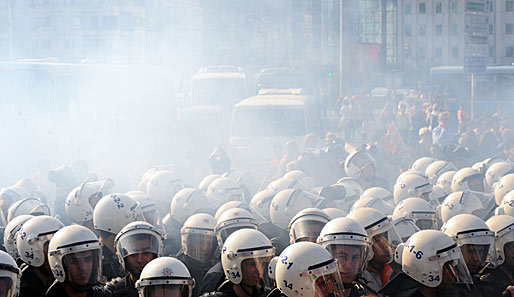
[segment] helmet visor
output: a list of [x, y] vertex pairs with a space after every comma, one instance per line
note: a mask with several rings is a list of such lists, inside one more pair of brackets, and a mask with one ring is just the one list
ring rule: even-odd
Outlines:
[[228, 237], [230, 235], [234, 232], [241, 229], [253, 229], [257, 230], [257, 227], [253, 224], [242, 224], [236, 226], [224, 228], [218, 231], [217, 235], [220, 242], [220, 245], [222, 245]]
[[293, 224], [291, 228], [291, 232], [293, 237], [294, 242], [309, 241], [315, 243], [321, 232], [325, 224], [324, 222], [313, 220], [304, 220], [302, 221], [298, 221]]
[[395, 230], [394, 232], [395, 236], [392, 236], [396, 239], [392, 240], [391, 241], [390, 236], [392, 232], [388, 231], [383, 233], [373, 236], [372, 241], [373, 242], [372, 246], [374, 254], [374, 258], [373, 259], [379, 262], [384, 263], [388, 263], [392, 261], [395, 248], [402, 241]]
[[363, 245], [353, 245], [337, 244], [327, 245], [327, 249], [337, 261], [338, 267], [343, 283], [351, 283], [355, 279], [358, 274], [362, 272], [367, 262], [367, 256], [369, 252], [369, 246]]
[[337, 260], [329, 264], [321, 263], [323, 264], [320, 268], [315, 268], [300, 274], [301, 277], [308, 277], [311, 283], [314, 293], [315, 297], [344, 297], [343, 290], [344, 288], [337, 265]]
[[484, 236], [478, 236], [475, 238], [469, 238], [465, 240], [466, 243], [461, 245], [461, 251], [465, 260], [467, 266], [471, 274], [476, 274], [486, 266], [495, 267], [497, 262], [493, 260], [496, 259], [496, 254], [493, 235], [488, 236], [482, 235]]
[[101, 275], [101, 249], [98, 248], [93, 250], [88, 250], [67, 254], [63, 257], [63, 261], [66, 273], [66, 280], [70, 282], [75, 286], [85, 288], [95, 285], [99, 282]]
[[182, 235], [184, 239], [183, 242], [186, 245], [182, 247], [185, 254], [202, 263], [206, 263], [212, 260], [216, 250], [217, 244], [216, 238], [214, 235], [200, 234], [186, 233]]
[[142, 296], [149, 297], [189, 297], [190, 289], [188, 285], [174, 284], [162, 284], [158, 285], [145, 286], [143, 289], [143, 293]]
[[443, 280], [445, 283], [464, 284], [473, 284], [472, 278], [466, 265], [465, 261], [462, 259], [454, 259], [456, 260], [451, 260], [445, 263], [443, 267]]
[[226, 192], [227, 202], [230, 201], [245, 201], [244, 198], [244, 190], [241, 188], [228, 188], [224, 191]]
[[159, 226], [160, 224], [160, 217], [156, 208], [152, 207], [153, 208], [142, 208], [142, 212], [143, 214], [144, 220], [154, 226]]
[[122, 258], [133, 254], [144, 253], [150, 253], [158, 255], [161, 242], [157, 235], [149, 233], [137, 233], [135, 234], [129, 234], [120, 238], [117, 243], [116, 247]]
[[13, 279], [9, 277], [0, 277], [0, 297], [4, 297], [13, 296], [13, 295], [15, 288]]
[[274, 255], [268, 255], [270, 256], [256, 257], [246, 259], [241, 262], [242, 277], [242, 281], [245, 285], [253, 287], [257, 286], [262, 285], [267, 288], [272, 288], [272, 282], [268, 274], [268, 266], [273, 256]]

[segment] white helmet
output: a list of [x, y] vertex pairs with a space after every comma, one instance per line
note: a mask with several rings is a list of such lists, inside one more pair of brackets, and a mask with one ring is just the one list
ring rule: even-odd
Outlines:
[[448, 171], [443, 173], [438, 177], [436, 185], [440, 186], [446, 190], [447, 192], [451, 193], [452, 191], [451, 187], [452, 185], [453, 176], [455, 175], [456, 171]]
[[224, 177], [229, 178], [235, 181], [242, 187], [248, 189], [253, 188], [253, 180], [252, 176], [249, 172], [245, 171], [235, 170], [231, 170], [225, 173], [221, 176]]
[[433, 163], [429, 164], [425, 171], [425, 174], [429, 180], [432, 184], [436, 184], [439, 177], [440, 176], [444, 173], [450, 171], [455, 171], [457, 170], [455, 166], [451, 162], [438, 160], [439, 161], [434, 161]]
[[391, 218], [377, 210], [372, 208], [359, 208], [349, 213], [347, 217], [353, 219], [363, 226], [372, 242], [375, 256], [383, 258], [384, 261], [389, 262], [393, 260], [394, 247], [395, 247], [402, 242], [395, 228]]
[[80, 224], [93, 219], [93, 206], [90, 202], [90, 199], [99, 199], [104, 196], [110, 194], [112, 189], [115, 185], [113, 179], [108, 179], [101, 181], [86, 181], [71, 191], [66, 198], [65, 207], [66, 216], [74, 223]]
[[152, 176], [156, 171], [157, 173], [157, 169], [156, 167], [152, 167], [145, 171], [141, 177], [141, 178], [138, 185], [137, 186], [138, 190], [142, 191], [146, 193], [147, 191], [147, 184], [150, 180]]
[[150, 198], [156, 201], [170, 203], [174, 195], [183, 188], [183, 181], [175, 175], [175, 174], [168, 170], [159, 170], [152, 174], [150, 179], [146, 185], [146, 192]]
[[21, 271], [18, 267], [14, 259], [7, 253], [3, 251], [0, 251], [0, 280], [6, 279], [7, 281], [4, 283], [6, 284], [4, 293], [6, 297], [18, 297], [20, 287]]
[[53, 217], [44, 215], [34, 217], [25, 222], [17, 234], [17, 240], [16, 238], [18, 252], [20, 257], [23, 261], [31, 266], [38, 267], [42, 266], [44, 264], [46, 256], [44, 249], [45, 244], [50, 241], [53, 236], [56, 232], [64, 227], [64, 224], [59, 220]]
[[406, 242], [410, 237], [411, 236], [417, 232], [420, 231], [419, 227], [415, 224], [413, 220], [407, 217], [399, 217], [395, 219], [394, 218], [393, 223], [398, 234], [403, 242]]
[[[495, 240], [495, 236], [483, 220], [471, 214], [461, 214], [451, 218], [445, 223], [440, 231], [453, 238], [460, 248], [463, 254], [476, 255], [473, 257], [469, 257], [467, 264], [469, 271], [473, 274], [477, 273], [486, 266], [488, 260], [492, 260], [493, 262], [489, 263], [492, 267], [496, 267]], [[477, 259], [476, 263], [471, 259]], [[489, 254], [490, 259], [487, 259]]]
[[422, 230], [429, 229], [437, 229], [437, 217], [436, 212], [430, 204], [426, 201], [420, 198], [408, 198], [401, 201], [395, 208], [393, 214], [392, 219], [395, 220], [402, 217], [412, 219], [416, 226]]
[[43, 203], [37, 198], [26, 198], [16, 202], [10, 206], [8, 210], [7, 221], [9, 222], [14, 218], [20, 215], [32, 215], [36, 216], [41, 215], [47, 215], [47, 216], [51, 215], [50, 209], [47, 205]]
[[346, 217], [347, 213], [344, 211], [338, 208], [324, 208], [326, 209], [321, 209], [329, 216], [330, 220], [341, 217]]
[[415, 170], [422, 173], [423, 174], [425, 174], [426, 168], [434, 162], [436, 161], [436, 159], [429, 157], [422, 157], [418, 159], [412, 164], [411, 169]]
[[441, 218], [444, 224], [450, 219], [455, 216], [459, 214], [472, 214], [478, 216], [483, 208], [483, 204], [479, 197], [475, 194], [471, 192], [467, 191], [460, 191], [449, 194], [444, 201], [441, 207]]
[[451, 192], [448, 192], [442, 187], [438, 185], [434, 185], [430, 194], [429, 195], [429, 201], [432, 206], [435, 207], [442, 204], [444, 200], [449, 194]]
[[210, 184], [215, 180], [220, 177], [222, 176], [218, 174], [209, 174], [202, 179], [198, 186], [198, 188], [206, 192], [207, 191]]
[[405, 199], [411, 197], [417, 197], [422, 198], [428, 201], [429, 197], [428, 196], [432, 189], [432, 186], [425, 177], [420, 176], [416, 175], [408, 175], [398, 180], [394, 187], [394, 200], [396, 204]]
[[171, 203], [170, 208], [170, 215], [178, 222], [182, 224], [191, 216], [196, 213], [203, 212], [202, 210], [206, 210], [212, 208], [211, 201], [207, 197], [204, 191], [196, 188], [184, 188], [175, 194]]
[[[327, 249], [338, 262], [339, 270], [342, 274], [350, 275], [354, 277], [363, 271], [367, 264], [373, 257], [372, 243], [365, 230], [357, 221], [349, 218], [339, 218], [332, 220], [324, 226], [317, 241], [320, 245]], [[347, 256], [356, 250], [359, 250], [359, 262], [357, 265], [353, 264], [348, 265], [348, 261], [354, 261], [352, 256]], [[351, 283], [353, 279], [349, 281], [343, 279], [343, 283]], [[343, 253], [345, 256], [341, 256]]]
[[17, 247], [17, 232], [21, 229], [22, 225], [30, 219], [35, 216], [29, 215], [22, 215], [15, 218], [6, 225], [4, 232], [3, 242], [7, 252], [12, 257], [16, 260], [20, 258]]
[[151, 261], [144, 267], [138, 280], [136, 281], [135, 286], [139, 293], [139, 297], [144, 297], [157, 296], [150, 293], [151, 292], [161, 292], [160, 296], [167, 296], [165, 293], [167, 288], [174, 289], [179, 287], [179, 296], [184, 297], [192, 297], [192, 291], [195, 285], [195, 281], [192, 277], [186, 265], [176, 258], [168, 257], [160, 257]]
[[357, 200], [353, 205], [350, 210], [350, 212], [356, 209], [361, 208], [367, 207], [370, 208], [374, 208], [388, 215], [392, 214], [394, 210], [394, 205], [389, 202], [377, 197], [361, 197], [361, 199]]
[[118, 234], [122, 229], [125, 226], [129, 223], [136, 221], [144, 221], [144, 218], [138, 203], [125, 194], [115, 193], [102, 197], [94, 209], [93, 217], [94, 229], [100, 230], [115, 234]]
[[311, 188], [315, 186], [315, 180], [304, 172], [300, 170], [293, 170], [288, 172], [282, 177], [285, 178], [290, 179], [295, 181], [298, 180], [298, 184], [299, 183], [303, 185], [307, 188]]
[[452, 184], [451, 188], [453, 192], [469, 190], [479, 192], [484, 192], [484, 178], [483, 174], [476, 170], [470, 167], [466, 167], [459, 170], [454, 175], [452, 180]]
[[185, 221], [181, 229], [181, 245], [183, 253], [202, 263], [206, 263], [212, 260], [216, 250], [217, 243], [215, 235], [216, 219], [209, 214], [199, 213], [200, 214], [195, 214]]
[[485, 222], [490, 230], [494, 232], [495, 236], [496, 260], [497, 265], [502, 265], [506, 258], [504, 248], [505, 248], [505, 244], [514, 242], [514, 217], [507, 215], [495, 215], [489, 219]]
[[394, 199], [393, 196], [390, 191], [387, 190], [381, 187], [372, 187], [364, 191], [360, 197], [361, 199], [367, 197], [375, 198], [379, 198], [388, 202], [393, 203], [394, 203]]
[[302, 183], [303, 179], [296, 179], [296, 180], [288, 178], [283, 177], [275, 180], [270, 183], [267, 187], [267, 189], [269, 189], [273, 191], [278, 193], [279, 192], [286, 189], [299, 189], [308, 190], [314, 185], [312, 184], [306, 184]]
[[248, 207], [246, 203], [242, 201], [229, 201], [220, 206], [217, 210], [214, 217], [217, 219], [226, 211], [233, 208], [239, 208], [248, 209]]
[[258, 281], [252, 277], [249, 281], [253, 283], [245, 285], [254, 287], [260, 285], [261, 281], [266, 279], [268, 268], [268, 264], [275, 254], [275, 250], [270, 241], [264, 234], [259, 231], [252, 229], [242, 229], [234, 232], [227, 238], [223, 245], [221, 256], [221, 262], [226, 278], [235, 284], [240, 284], [243, 280], [243, 276], [245, 273], [242, 267], [242, 261], [249, 259], [253, 259], [261, 277]]
[[434, 288], [439, 286], [446, 275], [442, 272], [446, 270], [451, 278], [445, 281], [456, 283], [473, 284], [473, 282], [460, 249], [452, 238], [440, 231], [434, 230], [422, 230], [411, 236], [407, 242], [399, 245], [396, 250], [396, 257], [397, 261], [402, 267], [402, 271], [410, 277], [425, 286]]
[[[59, 282], [63, 282], [68, 281], [74, 283], [75, 286], [86, 288], [97, 284], [101, 277], [102, 259], [102, 245], [99, 241], [97, 236], [88, 228], [80, 225], [71, 225], [63, 228], [56, 232], [50, 241], [48, 251], [48, 261], [54, 277]], [[87, 279], [73, 279], [74, 274], [70, 273], [70, 269], [77, 269], [87, 261], [92, 261], [90, 270]]]
[[237, 230], [242, 229], [257, 229], [258, 225], [253, 215], [248, 211], [244, 209], [240, 208], [234, 208], [228, 210], [221, 215], [217, 221], [216, 226], [214, 230], [216, 234], [218, 240], [218, 244], [222, 246], [226, 239], [233, 233]]
[[375, 169], [376, 160], [368, 153], [364, 151], [357, 150], [349, 155], [348, 156], [345, 161], [344, 166], [345, 171], [348, 176], [357, 179], [361, 177], [363, 169], [371, 165], [374, 171]]
[[270, 216], [272, 223], [281, 229], [286, 230], [292, 218], [300, 211], [306, 208], [317, 207], [324, 199], [309, 192], [299, 189], [294, 190], [292, 189], [287, 189], [276, 194], [273, 199], [270, 206]]
[[497, 210], [498, 215], [499, 214], [503, 214], [508, 215], [514, 217], [514, 190], [512, 190], [505, 195], [499, 207], [498, 206], [499, 211]]
[[152, 225], [156, 227], [161, 225], [160, 218], [157, 208], [156, 204], [144, 192], [140, 191], [131, 191], [124, 194], [131, 198], [135, 201], [138, 202], [145, 221]]
[[245, 191], [237, 182], [232, 179], [224, 177], [220, 177], [212, 182], [209, 186], [207, 193], [208, 198], [212, 200], [211, 204], [216, 208], [226, 202], [236, 200], [241, 201], [245, 201]]
[[326, 297], [330, 296], [337, 297], [343, 297], [343, 285], [338, 268], [337, 260], [333, 258], [329, 251], [317, 244], [309, 242], [300, 242], [289, 246], [283, 251], [278, 259], [275, 270], [276, 283], [279, 290], [288, 297], [295, 297], [299, 296], [308, 297]]
[[401, 180], [408, 176], [413, 175], [420, 176], [428, 179], [426, 175], [424, 173], [411, 169], [409, 169], [403, 172], [399, 175], [398, 176], [395, 182], [395, 184], [399, 182]]
[[495, 200], [497, 205], [500, 205], [503, 198], [507, 193], [513, 190], [514, 190], [514, 173], [503, 176], [498, 182], [497, 182], [495, 187], [494, 194]]
[[362, 194], [363, 190], [359, 183], [356, 179], [350, 177], [346, 177], [339, 180], [336, 185], [340, 185], [344, 187], [345, 193], [344, 199], [335, 201], [336, 207], [342, 209], [347, 212], [349, 212], [354, 202], [358, 200]]
[[500, 162], [504, 162], [505, 160], [495, 157], [490, 157], [492, 158], [488, 158], [480, 162], [475, 163], [472, 167], [474, 169], [482, 173], [483, 174], [485, 174], [490, 167], [495, 164]]
[[317, 239], [324, 225], [330, 221], [330, 217], [325, 213], [321, 210], [317, 208], [307, 208], [298, 212], [291, 220], [288, 226], [289, 232], [290, 242], [291, 244], [296, 242], [303, 241], [307, 241], [316, 242]]
[[492, 165], [488, 169], [485, 174], [485, 181], [487, 189], [490, 189], [494, 191], [493, 186], [493, 185], [499, 181], [499, 179], [507, 174], [513, 173], [514, 169], [514, 167], [510, 162], [502, 161], [504, 162], [499, 162]]
[[270, 215], [270, 207], [272, 200], [276, 193], [273, 190], [266, 189], [256, 193], [252, 198], [249, 206], [252, 213], [260, 223], [268, 222], [271, 220]]
[[154, 254], [156, 258], [162, 256], [163, 249], [162, 234], [152, 225], [146, 222], [140, 221], [136, 221], [126, 225], [117, 235], [114, 241], [114, 245], [116, 249], [116, 254], [120, 263], [124, 270], [128, 270], [125, 260], [126, 257], [133, 254], [144, 253], [150, 253]]

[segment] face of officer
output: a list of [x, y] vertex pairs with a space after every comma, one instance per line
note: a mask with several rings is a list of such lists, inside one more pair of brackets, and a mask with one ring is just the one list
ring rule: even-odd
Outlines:
[[125, 257], [125, 262], [128, 270], [134, 277], [138, 278], [146, 264], [152, 260], [156, 258], [156, 254], [152, 252], [152, 243], [151, 238], [147, 237], [145, 238], [139, 238], [133, 242], [134, 246], [133, 247], [134, 253], [131, 254]]
[[157, 286], [152, 286], [145, 289], [145, 297], [181, 297], [182, 293], [183, 287], [179, 285], [155, 285]]
[[80, 286], [84, 286], [88, 284], [91, 274], [93, 270], [93, 266], [95, 262], [94, 255], [93, 251], [90, 250], [66, 255], [64, 260], [66, 267], [67, 273], [69, 277], [68, 280]]
[[360, 269], [362, 262], [362, 246], [342, 245], [335, 245], [331, 248], [332, 256], [338, 260], [338, 266], [341, 277], [342, 283], [352, 283], [352, 282], [360, 271]]
[[466, 244], [461, 247], [462, 253], [468, 269], [471, 274], [477, 274], [484, 266], [486, 262], [487, 254], [489, 249], [489, 245], [482, 245]]
[[243, 260], [241, 264], [242, 274], [242, 283], [249, 287], [255, 287], [259, 285], [264, 276], [264, 273], [270, 260], [269, 258], [252, 258]]
[[0, 277], [0, 297], [8, 297], [8, 295], [12, 280], [11, 279], [6, 277], [2, 277], [1, 279]]
[[372, 245], [374, 253], [374, 256], [372, 260], [378, 263], [387, 263], [391, 260], [392, 250], [391, 245], [388, 240], [387, 235], [387, 233], [384, 233], [376, 235], [373, 238], [373, 245]]

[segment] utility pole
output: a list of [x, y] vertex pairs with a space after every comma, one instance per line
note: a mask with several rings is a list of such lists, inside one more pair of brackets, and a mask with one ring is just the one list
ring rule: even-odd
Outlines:
[[339, 6], [340, 9], [339, 14], [340, 12], [339, 21], [339, 28], [340, 32], [339, 37], [339, 98], [343, 98], [344, 94], [343, 93], [343, 0], [340, 0]]

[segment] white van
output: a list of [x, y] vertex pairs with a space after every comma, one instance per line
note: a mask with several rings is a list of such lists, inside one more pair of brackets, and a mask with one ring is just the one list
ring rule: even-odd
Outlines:
[[305, 95], [299, 90], [292, 89], [286, 90], [276, 90], [262, 90], [258, 95], [244, 100], [235, 105], [233, 109], [229, 142], [237, 161], [251, 170], [260, 171], [264, 169], [274, 157], [272, 148], [276, 144], [284, 145], [289, 140], [296, 140], [301, 151], [304, 136], [310, 133], [321, 134], [321, 123], [320, 102], [310, 96]]

